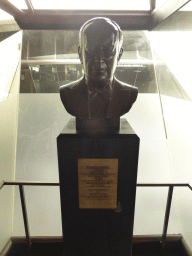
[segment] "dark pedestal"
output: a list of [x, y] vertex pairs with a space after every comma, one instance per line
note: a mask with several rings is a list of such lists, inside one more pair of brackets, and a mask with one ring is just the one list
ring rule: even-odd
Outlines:
[[[71, 119], [57, 139], [59, 168], [60, 188], [64, 249], [64, 255], [69, 256], [130, 256], [132, 240], [135, 202], [137, 171], [139, 147], [139, 139], [125, 119], [121, 119], [120, 130], [119, 134], [111, 134], [95, 136], [84, 134], [77, 134], [75, 128], [75, 119]], [[77, 158], [94, 159], [118, 159], [118, 177], [117, 200], [120, 205], [119, 210], [109, 209], [80, 209], [78, 199], [78, 171]]]

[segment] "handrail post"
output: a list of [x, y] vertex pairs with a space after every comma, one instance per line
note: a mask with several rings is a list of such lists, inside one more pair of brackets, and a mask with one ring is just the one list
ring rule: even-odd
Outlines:
[[192, 187], [189, 183], [188, 186], [191, 191], [192, 189]]
[[25, 231], [26, 235], [26, 239], [28, 248], [28, 254], [31, 255], [31, 241], [29, 231], [28, 219], [27, 215], [26, 206], [25, 197], [23, 187], [22, 185], [19, 185], [19, 189], [20, 193], [21, 203], [23, 216]]
[[166, 238], [168, 226], [169, 219], [171, 206], [173, 191], [173, 185], [170, 185], [169, 187], [167, 201], [166, 209], [165, 214], [164, 223], [163, 232], [161, 240], [162, 246], [162, 255], [163, 253], [165, 248]]
[[4, 181], [3, 180], [0, 184], [0, 191], [2, 189], [4, 185]]

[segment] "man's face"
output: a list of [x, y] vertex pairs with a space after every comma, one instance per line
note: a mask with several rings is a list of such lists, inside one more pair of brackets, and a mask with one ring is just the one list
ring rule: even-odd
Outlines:
[[122, 49], [119, 53], [119, 42], [116, 37], [116, 31], [110, 29], [102, 31], [101, 27], [101, 31], [95, 30], [91, 30], [82, 34], [82, 44], [80, 49], [79, 47], [79, 52], [80, 58], [84, 68], [85, 78], [87, 82], [95, 82], [100, 83], [102, 87], [107, 83], [112, 83], [115, 70], [119, 59], [122, 54]]

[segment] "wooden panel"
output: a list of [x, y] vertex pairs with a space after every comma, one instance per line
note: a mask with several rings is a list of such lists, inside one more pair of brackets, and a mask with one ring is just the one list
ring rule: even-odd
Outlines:
[[78, 29], [88, 20], [95, 17], [102, 16], [107, 17], [117, 22], [121, 28], [121, 29], [142, 30], [148, 29], [150, 25], [150, 12], [148, 11], [135, 12], [129, 11], [128, 12], [122, 11], [115, 11], [111, 12], [107, 11], [104, 12], [100, 11], [84, 11], [82, 14], [82, 11], [47, 11], [49, 10], [42, 12], [35, 11], [35, 14], [26, 13], [22, 15], [15, 17], [15, 21], [16, 20], [21, 29]]

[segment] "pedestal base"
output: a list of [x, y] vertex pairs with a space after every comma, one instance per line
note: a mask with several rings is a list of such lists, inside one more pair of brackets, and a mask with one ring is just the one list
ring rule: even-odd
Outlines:
[[[133, 227], [137, 170], [139, 147], [139, 139], [125, 119], [122, 119], [119, 134], [114, 134], [95, 136], [83, 134], [77, 134], [75, 128], [75, 120], [71, 120], [57, 139], [59, 168], [60, 187], [62, 218], [64, 251], [64, 255], [71, 256], [127, 256], [131, 255], [131, 250]], [[117, 209], [83, 209], [79, 208], [78, 189], [78, 159], [118, 159], [118, 174], [117, 197]]]

